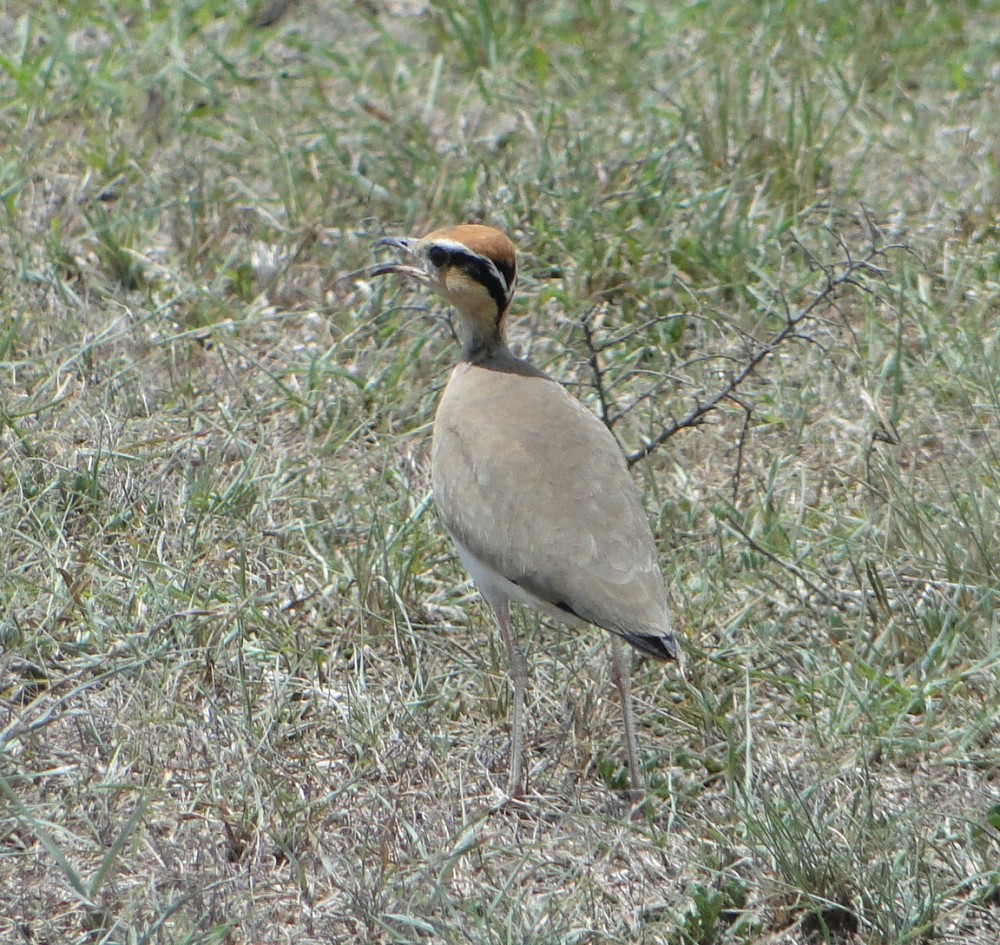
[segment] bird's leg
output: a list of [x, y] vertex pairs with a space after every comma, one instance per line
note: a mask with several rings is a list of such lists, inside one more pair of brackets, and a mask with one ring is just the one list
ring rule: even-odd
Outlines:
[[626, 642], [616, 634], [612, 634], [612, 667], [614, 683], [618, 691], [621, 703], [627, 756], [631, 788], [629, 795], [630, 801], [637, 803], [643, 799], [643, 782], [639, 764], [630, 686], [631, 650]]
[[524, 751], [523, 730], [524, 698], [527, 685], [527, 661], [514, 635], [508, 602], [493, 607], [508, 656], [513, 687], [512, 732], [510, 774], [507, 791], [510, 797], [519, 798], [525, 794], [525, 785], [523, 775], [523, 759]]

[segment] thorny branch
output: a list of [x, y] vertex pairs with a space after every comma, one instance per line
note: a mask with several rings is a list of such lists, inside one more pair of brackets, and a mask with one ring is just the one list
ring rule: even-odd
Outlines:
[[[626, 457], [629, 467], [649, 456], [681, 430], [700, 426], [726, 401], [735, 402], [745, 413], [750, 409], [738, 396], [739, 391], [756, 372], [763, 362], [787, 341], [801, 337], [798, 333], [803, 324], [817, 317], [819, 308], [833, 304], [835, 295], [845, 286], [851, 286], [863, 292], [872, 291], [860, 280], [863, 274], [882, 276], [885, 270], [878, 264], [889, 251], [908, 249], [902, 244], [871, 245], [863, 256], [856, 258], [844, 240], [837, 235], [837, 242], [844, 255], [844, 261], [838, 269], [822, 263], [809, 251], [810, 262], [824, 273], [824, 283], [800, 309], [787, 312], [784, 325], [767, 340], [758, 343], [738, 370], [730, 375], [723, 385], [706, 400], [698, 402], [684, 417], [671, 421], [654, 436]], [[590, 354], [590, 365], [600, 398], [602, 419], [613, 422], [623, 415], [612, 409], [597, 356], [599, 350], [590, 331], [584, 327], [585, 343]]]
[[601, 367], [599, 359], [599, 349], [594, 340], [591, 322], [585, 319], [580, 322], [584, 337], [586, 346], [589, 353], [589, 361], [598, 397], [600, 418], [605, 425], [611, 426], [611, 421], [609, 415], [609, 398], [604, 379], [604, 372]]

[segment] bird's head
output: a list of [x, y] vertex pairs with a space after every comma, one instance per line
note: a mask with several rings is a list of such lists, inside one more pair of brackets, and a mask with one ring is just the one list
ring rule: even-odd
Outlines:
[[414, 278], [450, 303], [459, 314], [459, 332], [466, 356], [504, 344], [504, 321], [513, 295], [516, 279], [515, 246], [504, 233], [491, 227], [477, 224], [464, 224], [435, 230], [422, 238], [388, 237], [378, 240], [375, 245], [389, 247], [397, 253], [397, 260], [376, 267], [370, 275], [379, 276], [394, 273]]

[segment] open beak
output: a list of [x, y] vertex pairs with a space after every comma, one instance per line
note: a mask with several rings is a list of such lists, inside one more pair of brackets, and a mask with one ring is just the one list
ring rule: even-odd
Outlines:
[[[400, 261], [396, 261], [376, 266], [368, 274], [373, 277], [389, 274], [398, 274], [411, 276], [422, 282], [426, 281], [427, 275], [423, 268], [406, 264]], [[372, 244], [375, 248], [385, 246], [389, 247], [396, 251], [401, 257], [405, 258], [413, 254], [416, 239], [401, 237], [383, 237]]]

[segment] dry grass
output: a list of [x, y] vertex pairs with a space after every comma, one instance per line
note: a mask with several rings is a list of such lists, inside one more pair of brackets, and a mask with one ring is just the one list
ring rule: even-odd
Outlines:
[[[0, 941], [32, 943], [496, 942], [994, 944], [1000, 934], [1000, 732], [998, 284], [997, 15], [985, 4], [515, 3], [510, 13], [488, 3], [128, 3], [1, 4], [0, 328]], [[454, 354], [436, 304], [400, 288], [335, 278], [369, 263], [372, 238], [462, 219], [487, 219], [517, 236], [522, 268], [513, 342], [612, 421], [642, 483], [689, 656], [687, 679], [645, 663], [635, 670], [641, 747], [654, 802], [647, 821], [622, 818], [622, 746], [602, 635], [520, 620], [530, 646], [531, 799], [522, 808], [492, 810], [506, 771], [509, 691], [502, 651], [433, 514], [425, 456], [435, 400]], [[770, 344], [757, 369], [692, 428], [683, 424]], [[874, 248], [873, 263], [831, 292], [824, 287]], [[641, 460], [637, 455], [677, 420], [682, 428]]]

